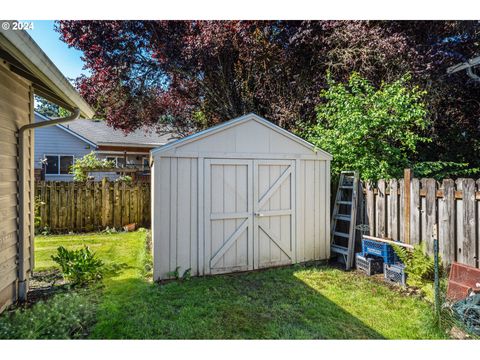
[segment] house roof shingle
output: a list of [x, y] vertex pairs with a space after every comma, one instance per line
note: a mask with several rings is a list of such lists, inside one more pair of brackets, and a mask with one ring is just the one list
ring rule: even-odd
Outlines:
[[126, 135], [120, 130], [115, 130], [107, 125], [104, 121], [98, 120], [79, 119], [65, 124], [61, 125], [72, 131], [98, 145], [133, 145], [152, 147], [157, 147], [163, 145], [176, 139], [173, 133], [159, 134], [152, 129], [144, 128], [139, 129]]

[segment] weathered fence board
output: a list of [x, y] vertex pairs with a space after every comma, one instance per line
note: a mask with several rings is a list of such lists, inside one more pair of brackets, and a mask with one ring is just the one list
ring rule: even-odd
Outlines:
[[363, 213], [365, 217], [361, 222], [368, 225], [370, 235], [378, 237], [384, 237], [412, 244], [424, 243], [427, 251], [433, 253], [433, 228], [436, 223], [438, 228], [439, 249], [443, 260], [447, 265], [455, 261], [479, 268], [480, 240], [480, 180], [468, 179], [459, 179], [455, 181], [448, 179], [438, 182], [434, 179], [418, 179], [405, 176], [405, 179], [379, 180], [375, 187], [370, 183], [363, 184], [365, 196]]
[[146, 182], [141, 182], [130, 184], [114, 182], [110, 182], [106, 180], [99, 182], [78, 183], [70, 182], [36, 182], [35, 189], [35, 195], [41, 204], [38, 210], [41, 230], [47, 227], [51, 232], [81, 232], [99, 230], [109, 227], [119, 229], [127, 224], [133, 223], [146, 227], [150, 226], [150, 184]]

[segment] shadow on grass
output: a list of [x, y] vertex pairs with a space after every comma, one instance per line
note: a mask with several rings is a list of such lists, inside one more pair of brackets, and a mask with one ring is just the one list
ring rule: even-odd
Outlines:
[[133, 278], [118, 280], [112, 278], [99, 310], [99, 318], [92, 334], [94, 338], [172, 339], [382, 339], [382, 335], [299, 279], [295, 275], [296, 268], [292, 267], [251, 273], [195, 278], [182, 282], [173, 282], [161, 285], [153, 284], [138, 278]]

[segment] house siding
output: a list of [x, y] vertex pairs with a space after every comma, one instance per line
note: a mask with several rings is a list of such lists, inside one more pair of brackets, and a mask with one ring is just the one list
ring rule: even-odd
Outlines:
[[[18, 250], [20, 241], [24, 241], [25, 263], [25, 271], [28, 275], [34, 260], [30, 258], [33, 236], [33, 162], [32, 145], [34, 137], [32, 131], [27, 136], [24, 161], [26, 162], [25, 185], [26, 196], [25, 201], [25, 220], [23, 231], [19, 232], [17, 220], [22, 214], [18, 215], [18, 206], [17, 199], [19, 195], [17, 155], [18, 128], [31, 122], [33, 105], [33, 91], [30, 83], [14, 74], [6, 66], [0, 65], [0, 201], [2, 205], [0, 212], [0, 312], [18, 299]], [[24, 239], [19, 238], [20, 233], [24, 233]]]
[[[42, 167], [41, 161], [45, 155], [73, 155], [75, 159], [80, 158], [94, 150], [91, 145], [72, 135], [62, 129], [58, 126], [51, 126], [49, 127], [35, 129], [35, 154], [34, 165], [36, 169], [41, 169]], [[69, 181], [73, 180], [73, 175], [61, 174], [63, 175], [57, 175], [45, 174], [45, 180], [54, 181]]]

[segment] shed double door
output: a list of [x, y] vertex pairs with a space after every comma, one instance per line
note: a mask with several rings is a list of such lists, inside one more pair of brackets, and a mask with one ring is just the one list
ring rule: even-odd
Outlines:
[[295, 208], [295, 162], [291, 160], [254, 160], [232, 159], [206, 159], [204, 171], [205, 177], [205, 246], [204, 251], [205, 273], [210, 274], [243, 271], [294, 263], [295, 238], [294, 234]]

